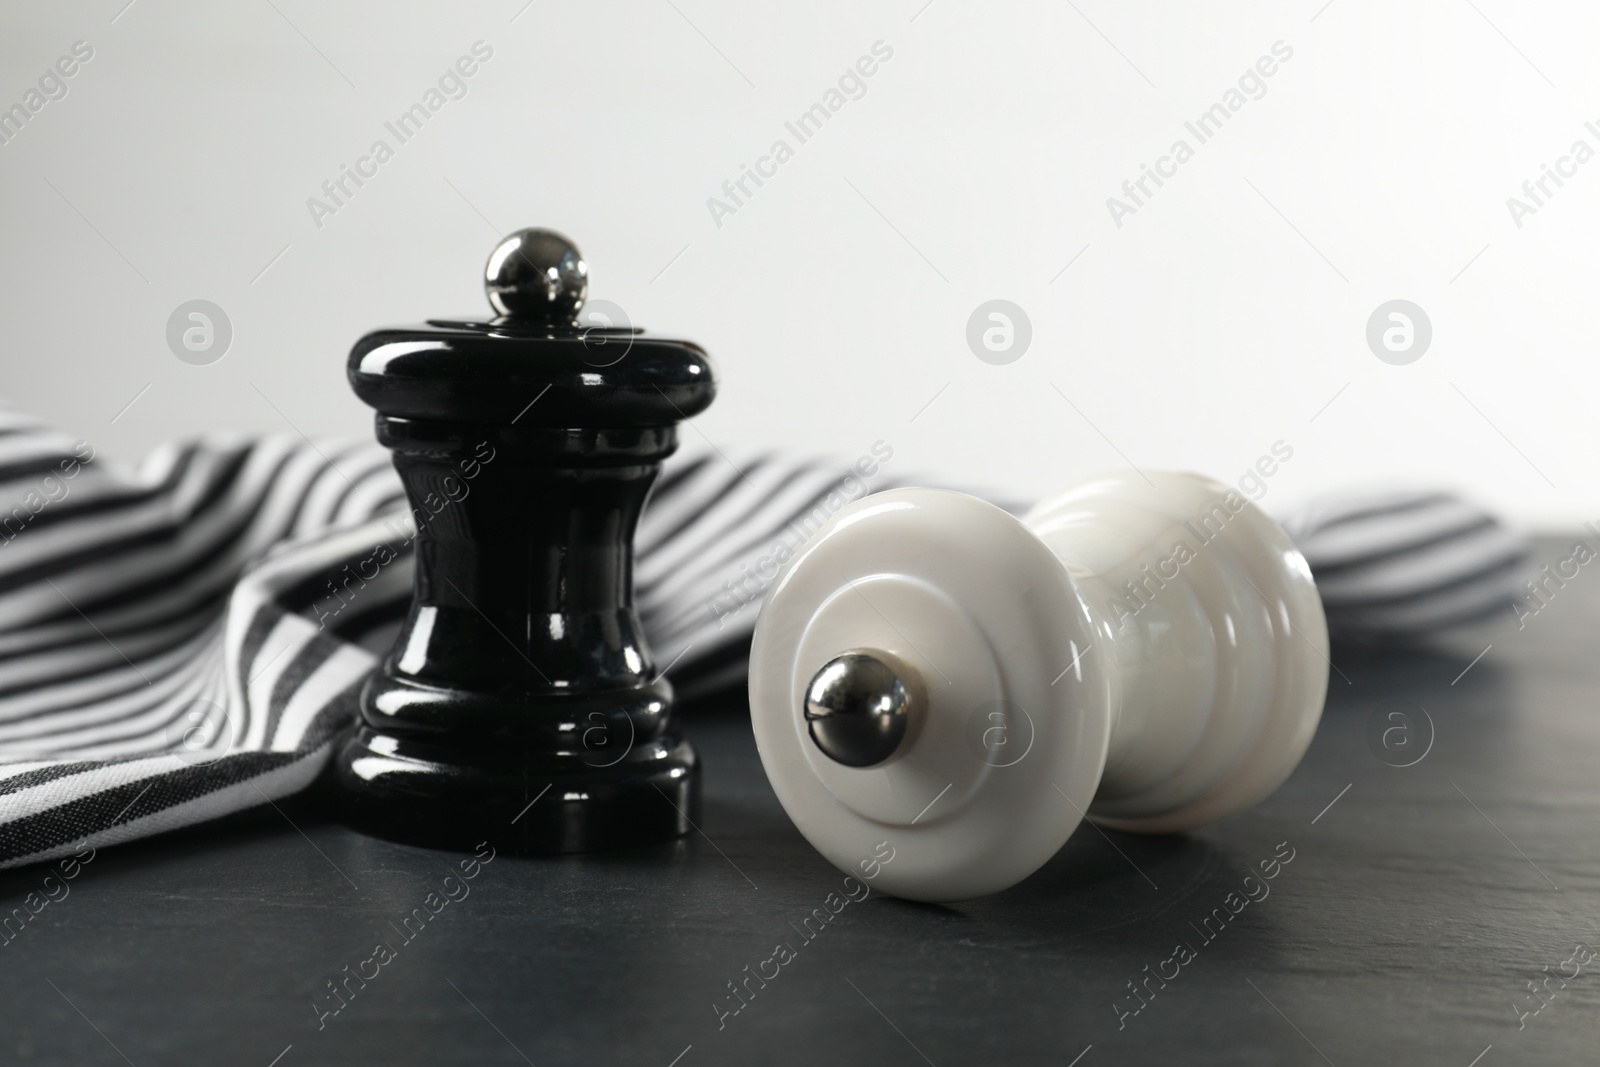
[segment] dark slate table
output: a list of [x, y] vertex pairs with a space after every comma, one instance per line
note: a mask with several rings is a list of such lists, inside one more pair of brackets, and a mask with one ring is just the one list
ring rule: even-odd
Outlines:
[[[329, 819], [316, 794], [145, 842], [105, 849], [0, 952], [0, 1062], [69, 1064], [604, 1064], [1079, 1064], [1574, 1064], [1600, 1060], [1600, 915], [1600, 579], [1580, 575], [1520, 630], [1510, 613], [1436, 652], [1342, 657], [1318, 736], [1298, 773], [1262, 806], [1190, 836], [1145, 839], [1082, 827], [1054, 860], [1026, 883], [997, 897], [945, 908], [874, 897], [844, 905], [809, 942], [800, 931], [843, 881], [794, 831], [765, 782], [738, 697], [689, 709], [685, 718], [707, 766], [703, 832], [674, 846], [540, 861], [498, 856], [463, 880], [459, 857], [362, 838]], [[8, 911], [43, 883], [45, 868], [0, 873], [0, 900]], [[366, 970], [339, 1012], [327, 983]], [[1270, 883], [1244, 879], [1289, 850]], [[781, 942], [794, 951], [783, 965], [766, 963]], [[1560, 542], [1543, 542], [1540, 560], [1562, 555]]]

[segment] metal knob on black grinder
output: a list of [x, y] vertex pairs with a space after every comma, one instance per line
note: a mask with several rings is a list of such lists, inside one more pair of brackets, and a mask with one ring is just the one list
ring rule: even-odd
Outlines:
[[356, 394], [376, 410], [377, 438], [391, 451], [417, 523], [413, 601], [395, 645], [361, 690], [359, 728], [338, 753], [337, 776], [347, 821], [375, 835], [422, 845], [469, 849], [487, 838], [523, 853], [573, 852], [674, 839], [689, 831], [699, 796], [698, 762], [674, 721], [671, 687], [650, 656], [633, 603], [633, 534], [661, 462], [677, 448], [677, 422], [705, 410], [716, 392], [707, 354], [692, 342], [652, 337], [632, 328], [591, 329], [577, 321], [587, 293], [587, 266], [573, 243], [552, 231], [529, 229], [505, 238], [489, 258], [484, 284], [496, 317], [487, 321], [439, 321], [369, 333], [351, 350], [347, 371]]

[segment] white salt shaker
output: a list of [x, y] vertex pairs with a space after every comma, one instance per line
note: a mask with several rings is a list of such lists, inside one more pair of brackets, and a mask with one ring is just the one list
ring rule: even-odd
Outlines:
[[1323, 609], [1305, 560], [1274, 521], [1228, 486], [1191, 473], [1125, 472], [1092, 479], [1043, 502], [1020, 520], [977, 498], [938, 489], [900, 489], [867, 497], [840, 510], [789, 560], [768, 594], [755, 631], [750, 664], [750, 700], [755, 737], [767, 774], [787, 813], [817, 850], [843, 870], [873, 862], [876, 889], [910, 899], [948, 902], [998, 892], [1025, 878], [1053, 856], [1085, 816], [1115, 830], [1161, 833], [1195, 828], [1261, 801], [1292, 772], [1311, 740], [1322, 710], [1330, 662]]

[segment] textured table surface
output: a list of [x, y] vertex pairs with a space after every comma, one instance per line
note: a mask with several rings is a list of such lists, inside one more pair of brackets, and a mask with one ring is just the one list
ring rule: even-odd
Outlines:
[[[1520, 630], [1510, 613], [1438, 653], [1343, 659], [1330, 687], [1330, 705], [1304, 765], [1266, 804], [1191, 836], [1145, 839], [1081, 828], [1056, 858], [1027, 882], [997, 897], [947, 908], [876, 897], [828, 907], [845, 883], [795, 832], [766, 784], [738, 701], [689, 709], [685, 720], [706, 764], [703, 832], [677, 844], [632, 852], [537, 861], [498, 856], [461, 881], [460, 857], [362, 838], [330, 820], [314, 795], [149, 841], [103, 850], [0, 951], [0, 1062], [96, 1064], [630, 1064], [1058, 1064], [1567, 1064], [1600, 1062], [1600, 964], [1573, 950], [1600, 942], [1600, 582], [1580, 575]], [[45, 867], [0, 873], [0, 901], [8, 912], [44, 883]], [[373, 976], [335, 1015], [326, 983], [362, 969]], [[735, 1000], [727, 983], [776, 969], [774, 977]], [[1244, 879], [1292, 850], [1271, 881]], [[808, 940], [804, 920], [820, 907], [830, 920]], [[368, 965], [379, 941], [392, 946], [391, 958]], [[1546, 540], [1540, 561], [1564, 554]], [[793, 957], [770, 964], [780, 943]]]

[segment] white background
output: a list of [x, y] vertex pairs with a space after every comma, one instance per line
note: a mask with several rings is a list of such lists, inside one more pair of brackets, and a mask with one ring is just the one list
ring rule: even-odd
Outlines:
[[[482, 311], [480, 267], [500, 232], [538, 223], [571, 234], [591, 263], [591, 294], [625, 306], [636, 324], [703, 342], [718, 361], [723, 392], [697, 426], [716, 445], [772, 444], [858, 456], [881, 438], [896, 450], [888, 469], [988, 482], [1036, 493], [1112, 466], [1185, 467], [1233, 480], [1280, 438], [1294, 448], [1265, 501], [1275, 511], [1319, 489], [1378, 479], [1453, 485], [1537, 528], [1600, 518], [1593, 432], [1598, 159], [1517, 228], [1505, 201], [1571, 146], [1600, 115], [1599, 12], [1591, 5], [1472, 0], [1396, 5], [1367, 0], [1210, 5], [900, 2], [761, 5], [685, 0], [330, 5], [303, 0], [219, 4], [107, 1], [5, 7], [0, 20], [0, 104], [10, 106], [78, 39], [96, 54], [0, 155], [0, 393], [91, 441], [103, 455], [135, 459], [160, 439], [215, 429], [365, 436], [371, 421], [343, 380], [346, 351], [369, 328]], [[480, 38], [494, 58], [334, 216], [315, 226], [305, 200], [368, 146]], [[879, 39], [894, 56], [737, 214], [715, 225], [705, 201], [757, 157]], [[1167, 147], [1280, 39], [1294, 57], [1120, 229], [1105, 202]], [[230, 314], [235, 340], [219, 363], [190, 367], [166, 348], [166, 318], [190, 298], [212, 299]], [[1380, 363], [1364, 342], [1367, 316], [1394, 297], [1421, 304], [1434, 324], [1430, 351], [1407, 367]], [[978, 303], [998, 296], [1032, 317], [1033, 346], [1012, 365], [983, 364], [965, 344], [966, 321]]]

